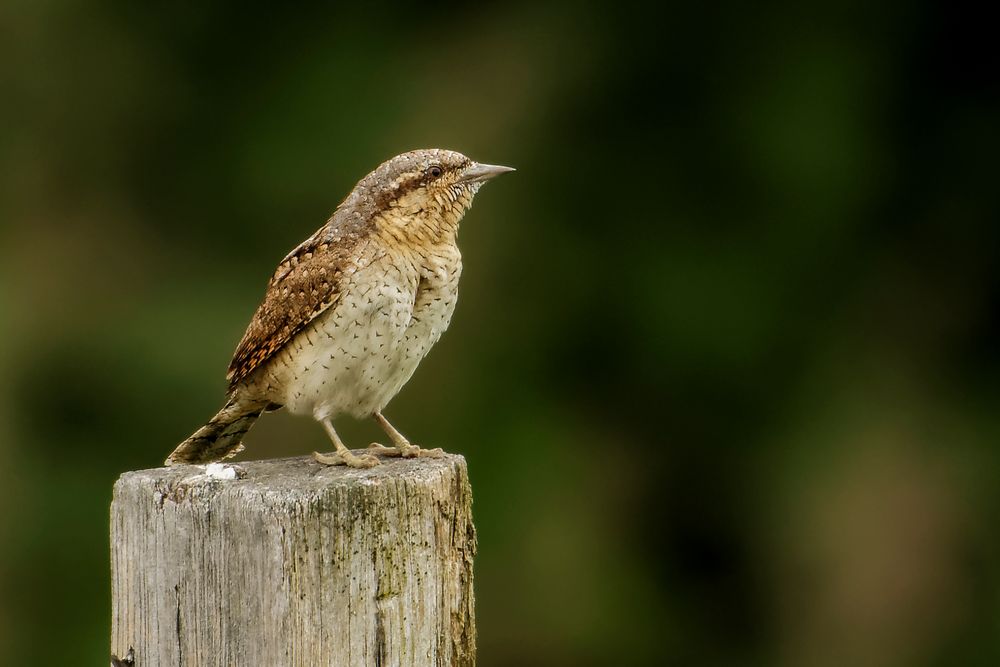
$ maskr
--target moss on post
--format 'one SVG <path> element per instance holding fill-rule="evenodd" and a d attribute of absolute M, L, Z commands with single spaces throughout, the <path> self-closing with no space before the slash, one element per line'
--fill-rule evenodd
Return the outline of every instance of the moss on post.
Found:
<path fill-rule="evenodd" d="M 144 667 L 184 665 L 473 665 L 476 659 L 472 577 L 476 542 L 466 464 L 461 456 L 387 461 L 368 470 L 323 466 L 306 457 L 218 466 L 182 466 L 124 473 L 115 485 L 111 514 L 113 602 L 112 653 L 123 656 L 134 646 L 135 664 Z"/>

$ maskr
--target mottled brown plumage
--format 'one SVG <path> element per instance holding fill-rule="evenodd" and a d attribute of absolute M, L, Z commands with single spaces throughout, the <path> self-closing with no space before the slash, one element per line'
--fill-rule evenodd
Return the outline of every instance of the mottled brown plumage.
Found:
<path fill-rule="evenodd" d="M 351 253 L 357 244 L 364 241 L 359 235 L 348 244 L 321 243 L 312 238 L 294 251 L 279 266 L 269 284 L 263 301 L 256 312 L 232 359 L 227 376 L 232 389 L 286 343 L 306 325 L 335 303 L 339 295 L 339 281 L 345 270 L 352 265 Z"/>
<path fill-rule="evenodd" d="M 286 256 L 276 270 L 229 367 L 229 400 L 221 411 L 173 452 L 166 463 L 205 462 L 227 457 L 240 450 L 242 436 L 264 410 L 285 406 L 295 414 L 310 414 L 324 424 L 339 453 L 334 457 L 317 457 L 324 462 L 364 466 L 375 464 L 374 456 L 354 456 L 341 444 L 330 420 L 339 413 L 376 417 L 396 446 L 379 449 L 380 453 L 410 456 L 426 453 L 408 442 L 380 413 L 409 377 L 419 362 L 448 326 L 455 303 L 462 260 L 456 244 L 457 226 L 484 181 L 511 169 L 475 163 L 457 152 L 432 149 L 403 154 L 386 162 L 360 181 L 324 226 Z"/>

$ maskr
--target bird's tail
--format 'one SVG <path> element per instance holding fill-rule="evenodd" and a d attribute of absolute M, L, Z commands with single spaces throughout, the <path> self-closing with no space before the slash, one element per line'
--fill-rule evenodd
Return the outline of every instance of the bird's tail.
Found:
<path fill-rule="evenodd" d="M 260 416 L 264 408 L 259 405 L 248 405 L 238 401 L 232 396 L 227 403 L 215 416 L 188 438 L 178 445 L 165 461 L 165 465 L 184 464 L 196 464 L 213 462 L 229 458 L 243 450 L 242 438 Z"/>

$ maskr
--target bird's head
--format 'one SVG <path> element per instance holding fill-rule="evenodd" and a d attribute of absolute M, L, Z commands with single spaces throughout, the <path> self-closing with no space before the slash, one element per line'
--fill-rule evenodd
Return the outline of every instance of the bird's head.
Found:
<path fill-rule="evenodd" d="M 471 205 L 475 194 L 485 182 L 499 175 L 514 170 L 509 167 L 478 163 L 455 151 L 439 149 L 426 149 L 404 153 L 385 162 L 361 181 L 354 190 L 368 199 L 373 211 L 383 222 L 403 232 L 423 230 L 436 234 L 456 229 L 459 222 Z"/>

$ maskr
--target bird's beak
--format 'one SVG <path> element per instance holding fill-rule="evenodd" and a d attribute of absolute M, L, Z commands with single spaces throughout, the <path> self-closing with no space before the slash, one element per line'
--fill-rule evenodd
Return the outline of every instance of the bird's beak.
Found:
<path fill-rule="evenodd" d="M 473 163 L 470 167 L 466 168 L 459 180 L 461 182 L 478 182 L 482 183 L 502 174 L 515 171 L 515 169 L 507 166 L 493 165 L 477 163 Z"/>

